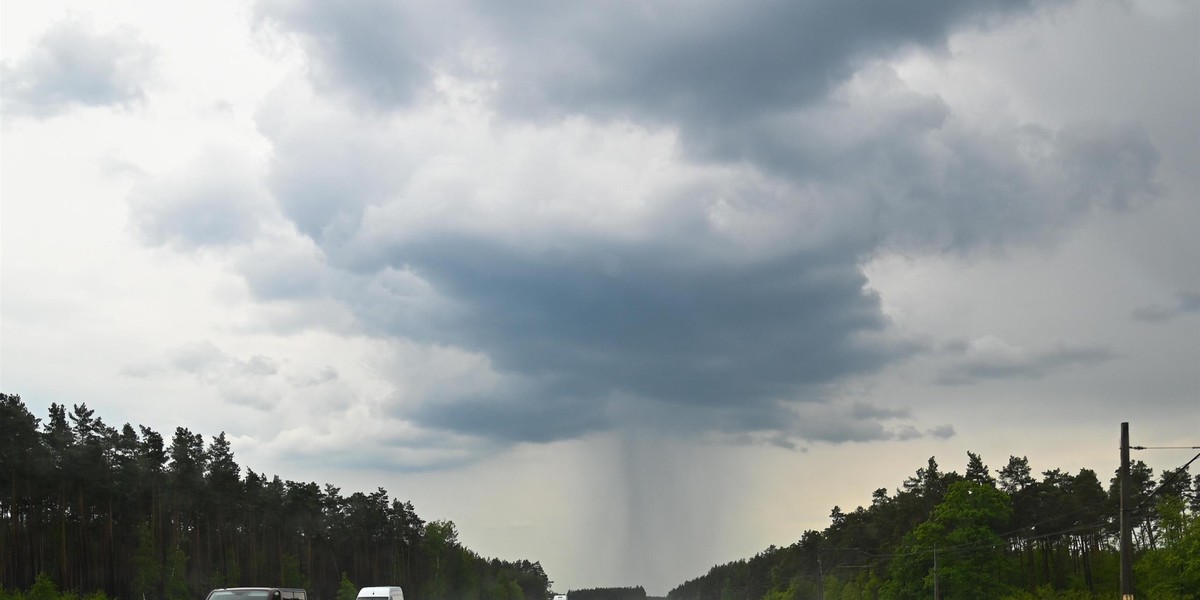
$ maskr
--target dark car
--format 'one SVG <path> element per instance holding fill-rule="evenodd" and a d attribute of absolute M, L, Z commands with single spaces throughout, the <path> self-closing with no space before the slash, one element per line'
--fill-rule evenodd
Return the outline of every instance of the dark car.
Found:
<path fill-rule="evenodd" d="M 210 591 L 205 600 L 307 600 L 306 590 L 299 588 L 271 587 L 238 587 L 236 588 L 223 588 Z"/>

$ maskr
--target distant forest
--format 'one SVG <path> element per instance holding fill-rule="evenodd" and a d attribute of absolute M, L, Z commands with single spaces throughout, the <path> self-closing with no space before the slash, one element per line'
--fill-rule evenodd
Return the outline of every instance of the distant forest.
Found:
<path fill-rule="evenodd" d="M 1012 457 L 994 476 L 979 456 L 968 451 L 965 475 L 942 471 L 933 457 L 892 495 L 883 487 L 873 492 L 870 505 L 847 512 L 836 506 L 831 511 L 832 524 L 823 531 L 806 531 L 798 542 L 782 549 L 773 546 L 751 558 L 713 567 L 708 573 L 670 590 L 669 600 L 943 599 L 970 600 L 1110 599 L 1119 597 L 1119 486 L 1115 474 L 1106 490 L 1095 472 L 1084 468 L 1074 475 L 1054 468 L 1034 477 L 1026 457 Z M 1143 461 L 1131 462 L 1133 523 L 1135 597 L 1156 600 L 1200 599 L 1200 476 L 1190 478 L 1186 467 L 1164 471 L 1157 480 Z"/>
<path fill-rule="evenodd" d="M 538 562 L 483 559 L 459 543 L 454 522 L 421 520 L 410 503 L 390 498 L 385 490 L 343 496 L 336 486 L 280 480 L 238 466 L 223 432 L 206 444 L 202 436 L 179 426 L 169 442 L 145 426 L 111 428 L 85 406 L 52 405 L 44 423 L 29 412 L 19 396 L 0 393 L 0 600 L 196 600 L 215 587 L 257 585 L 305 587 L 313 600 L 352 600 L 357 585 L 402 585 L 408 600 L 549 600 L 551 583 Z M 1118 597 L 1118 489 L 1115 475 L 1106 487 L 1090 468 L 1071 474 L 1055 468 L 1034 476 L 1026 457 L 1013 457 L 994 475 L 978 455 L 968 452 L 965 473 L 943 472 L 933 457 L 891 495 L 885 487 L 874 491 L 869 506 L 846 512 L 835 506 L 825 531 L 808 531 L 790 547 L 771 547 L 753 557 L 722 565 L 670 591 L 669 600 L 834 600 L 935 598 L 983 600 L 1104 599 Z M 1132 463 L 1136 597 L 1159 600 L 1200 599 L 1200 476 L 1190 477 L 1186 468 L 1163 471 L 1158 478 L 1143 461 Z M 639 600 L 646 592 L 640 587 L 570 591 L 568 600 Z"/>
<path fill-rule="evenodd" d="M 232 586 L 283 586 L 307 588 L 311 600 L 335 600 L 359 585 L 401 585 L 408 600 L 547 600 L 550 583 L 539 562 L 487 560 L 461 545 L 453 521 L 422 521 L 410 503 L 390 498 L 385 490 L 344 495 L 333 485 L 287 481 L 239 467 L 223 432 L 206 444 L 202 436 L 178 426 L 169 442 L 147 426 L 111 428 L 84 405 L 67 408 L 52 403 L 45 423 L 30 413 L 18 395 L 0 394 L 0 599 L 55 600 L 79 595 L 134 600 L 197 600 L 214 588 Z"/>

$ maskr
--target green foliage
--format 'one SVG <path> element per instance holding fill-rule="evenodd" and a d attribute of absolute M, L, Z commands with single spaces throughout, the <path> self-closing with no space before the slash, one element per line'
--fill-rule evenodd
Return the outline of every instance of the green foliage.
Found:
<path fill-rule="evenodd" d="M 281 585 L 287 587 L 307 587 L 301 570 L 299 557 L 290 553 L 284 553 L 280 559 L 280 577 Z"/>
<path fill-rule="evenodd" d="M 26 600 L 60 600 L 60 594 L 57 585 L 45 572 L 37 574 L 35 582 L 26 595 Z"/>
<path fill-rule="evenodd" d="M 1177 496 L 1166 498 L 1158 504 L 1158 511 L 1161 515 L 1163 547 L 1145 553 L 1135 566 L 1135 587 L 1142 589 L 1147 597 L 1165 600 L 1200 600 L 1200 515 L 1184 513 L 1184 500 Z"/>
<path fill-rule="evenodd" d="M 350 580 L 344 570 L 341 574 L 337 595 L 337 600 L 355 600 L 357 596 L 357 587 Z"/>
<path fill-rule="evenodd" d="M 1116 597 L 1119 573 L 1113 488 L 1105 491 L 1094 471 L 1082 468 L 1076 475 L 1055 468 L 1034 476 L 1026 458 L 1011 457 L 994 479 L 980 456 L 968 452 L 967 477 L 942 471 L 933 457 L 892 496 L 885 487 L 872 492 L 869 506 L 849 511 L 835 506 L 825 531 L 807 531 L 797 543 L 784 548 L 772 547 L 755 557 L 712 567 L 707 574 L 675 587 L 669 594 L 670 600 L 804 600 L 820 598 L 823 583 L 825 598 L 932 598 L 934 551 L 937 547 L 939 593 L 944 598 L 986 598 L 1024 600 L 1063 598 L 1074 600 Z M 1137 518 L 1139 544 L 1135 561 L 1139 598 L 1191 598 L 1185 590 L 1200 587 L 1189 577 L 1198 551 L 1190 545 L 1192 511 L 1190 500 L 1200 492 L 1182 472 L 1162 494 L 1184 501 L 1183 510 L 1143 511 Z M 1155 480 L 1146 466 L 1136 467 L 1135 496 L 1146 497 Z"/>
<path fill-rule="evenodd" d="M 507 594 L 506 596 L 508 600 L 525 600 L 524 592 L 518 583 L 510 580 L 507 585 Z"/>
<path fill-rule="evenodd" d="M 910 598 L 933 593 L 935 585 L 945 599 L 1000 599 L 1007 586 L 1002 578 L 1005 564 L 1004 552 L 1005 542 L 995 531 L 1009 520 L 1011 509 L 1008 496 L 992 486 L 963 479 L 951 484 L 943 502 L 936 507 L 931 518 L 905 537 L 901 553 L 892 564 L 890 581 L 883 589 L 885 598 Z"/>
<path fill-rule="evenodd" d="M 138 599 L 155 597 L 162 574 L 162 566 L 158 559 L 158 551 L 153 533 L 148 522 L 140 525 L 137 532 L 137 543 L 133 559 L 134 576 L 133 585 L 134 597 Z"/>
<path fill-rule="evenodd" d="M 79 600 L 79 595 L 72 591 L 60 591 L 56 583 L 44 572 L 38 574 L 34 583 L 26 593 L 22 594 L 19 590 L 9 591 L 0 588 L 0 600 Z M 102 591 L 94 591 L 82 597 L 82 600 L 109 600 L 108 596 Z"/>
<path fill-rule="evenodd" d="M 1096 594 L 1080 590 L 1055 591 L 1050 585 L 1046 585 L 1036 588 L 1034 592 L 1024 591 L 1013 592 L 1008 595 L 1003 596 L 1002 600 L 1105 600 L 1113 596 L 1110 594 Z"/>
<path fill-rule="evenodd" d="M 187 564 L 188 558 L 182 549 L 177 546 L 169 550 L 165 568 L 165 581 L 164 596 L 165 600 L 192 600 L 187 579 Z"/>
<path fill-rule="evenodd" d="M 798 590 L 795 584 L 791 584 L 786 588 L 778 588 L 770 590 L 762 597 L 762 600 L 798 600 Z"/>

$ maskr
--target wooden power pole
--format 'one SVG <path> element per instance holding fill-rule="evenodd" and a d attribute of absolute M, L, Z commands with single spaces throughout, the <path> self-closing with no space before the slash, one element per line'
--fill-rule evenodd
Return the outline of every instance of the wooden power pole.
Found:
<path fill-rule="evenodd" d="M 1132 541 L 1132 520 L 1130 466 L 1129 422 L 1121 422 L 1120 467 L 1119 473 L 1120 509 L 1119 521 L 1120 529 L 1120 587 L 1122 600 L 1134 600 Z"/>

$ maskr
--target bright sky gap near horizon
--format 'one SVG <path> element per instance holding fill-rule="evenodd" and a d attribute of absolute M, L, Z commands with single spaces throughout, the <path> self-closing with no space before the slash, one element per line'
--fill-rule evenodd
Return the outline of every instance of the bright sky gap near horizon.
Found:
<path fill-rule="evenodd" d="M 1105 482 L 1116 467 L 1119 423 L 1128 420 L 1135 445 L 1195 446 L 1200 421 L 1200 2 L 1181 0 L 842 2 L 444 2 L 276 0 L 4 2 L 0 10 L 0 386 L 44 419 L 49 403 L 86 404 L 108 422 L 227 435 L 243 468 L 411 500 L 423 518 L 454 520 L 465 545 L 485 555 L 541 561 L 557 590 L 642 585 L 654 596 L 709 569 L 828 526 L 829 509 L 867 504 L 874 488 L 895 488 L 933 455 L 944 470 L 964 470 L 968 449 L 997 469 L 1012 455 L 1029 457 L 1033 470 L 1094 468 Z M 1160 453 L 1135 456 L 1161 471 L 1189 458 Z"/>

